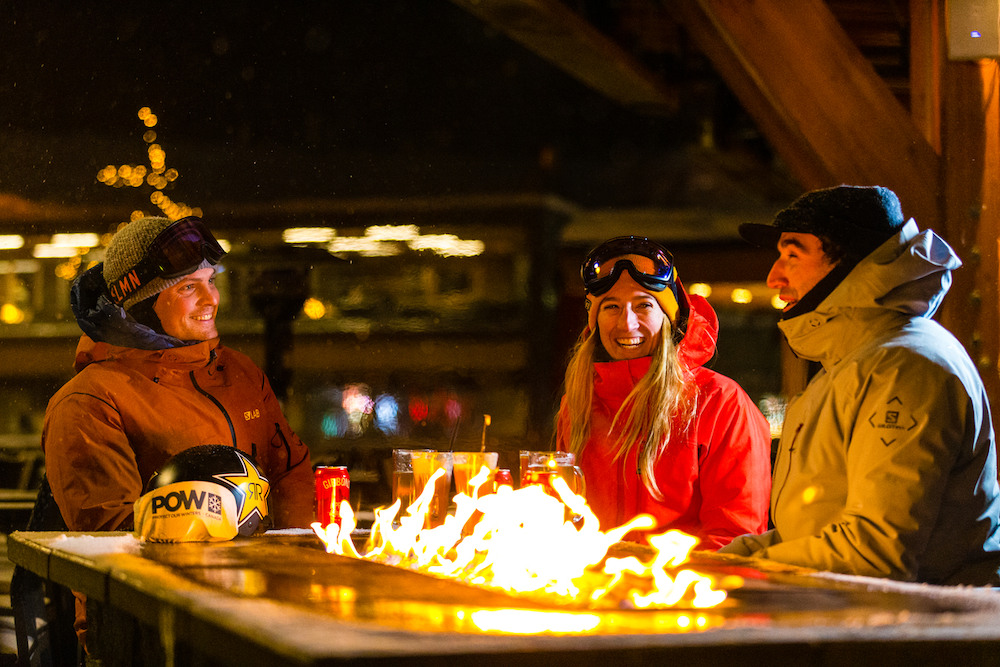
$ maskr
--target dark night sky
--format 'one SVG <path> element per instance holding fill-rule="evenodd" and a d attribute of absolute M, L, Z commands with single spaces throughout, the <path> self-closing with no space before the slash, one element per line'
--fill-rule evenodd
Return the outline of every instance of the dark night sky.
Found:
<path fill-rule="evenodd" d="M 359 0 L 330 2 L 244 3 L 20 3 L 0 25 L 3 67 L 0 76 L 0 155 L 0 192 L 56 202 L 114 202 L 123 195 L 95 181 L 96 171 L 108 163 L 142 162 L 146 154 L 137 109 L 148 105 L 159 116 L 158 139 L 181 174 L 176 195 L 185 201 L 426 195 L 526 191 L 553 192 L 584 206 L 663 206 L 767 199 L 767 189 L 740 183 L 739 170 L 759 171 L 760 164 L 698 152 L 699 122 L 707 110 L 689 107 L 673 119 L 635 115 L 595 93 L 446 0 Z M 556 156 L 550 168 L 539 166 L 544 151 Z M 747 122 L 735 115 L 733 135 Z M 717 94 L 715 114 L 728 100 Z"/>

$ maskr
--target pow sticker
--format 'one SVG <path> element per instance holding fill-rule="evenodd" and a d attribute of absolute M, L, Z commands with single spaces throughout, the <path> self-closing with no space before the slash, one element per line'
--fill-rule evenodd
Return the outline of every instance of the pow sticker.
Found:
<path fill-rule="evenodd" d="M 909 411 L 899 397 L 895 396 L 888 401 L 883 409 L 874 412 L 868 417 L 867 421 L 872 428 L 879 432 L 879 438 L 883 445 L 887 447 L 895 443 L 899 436 L 917 427 L 918 423 L 915 417 Z"/>
<path fill-rule="evenodd" d="M 137 533 L 140 539 L 161 542 L 222 541 L 232 539 L 240 532 L 236 523 L 237 510 L 235 496 L 219 484 L 200 480 L 192 480 L 173 483 L 153 490 L 140 497 L 133 506 Z"/>

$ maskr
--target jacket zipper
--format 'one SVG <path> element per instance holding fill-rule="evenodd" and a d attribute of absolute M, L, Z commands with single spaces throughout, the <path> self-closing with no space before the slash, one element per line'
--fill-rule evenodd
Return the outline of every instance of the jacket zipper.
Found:
<path fill-rule="evenodd" d="M 237 440 L 234 427 L 229 415 L 223 405 L 213 396 L 201 388 L 198 384 L 196 380 L 194 371 L 190 371 L 189 376 L 194 387 L 197 391 L 206 397 L 217 406 L 225 418 L 230 431 L 232 441 L 232 445 L 235 449 L 237 446 Z"/>
<path fill-rule="evenodd" d="M 797 439 L 804 425 L 801 422 L 796 429 L 787 452 L 788 460 L 786 473 L 782 481 L 782 484 L 775 496 L 774 503 L 774 509 L 776 510 L 779 504 L 780 497 L 786 484 L 790 474 L 791 468 L 792 453 L 794 452 Z M 771 521 L 776 524 L 775 517 L 772 512 Z"/>

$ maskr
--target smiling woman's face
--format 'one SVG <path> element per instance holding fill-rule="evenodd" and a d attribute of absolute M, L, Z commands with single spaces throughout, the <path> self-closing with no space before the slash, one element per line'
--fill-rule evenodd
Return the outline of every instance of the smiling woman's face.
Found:
<path fill-rule="evenodd" d="M 601 341 L 609 356 L 615 360 L 634 359 L 651 355 L 666 320 L 665 314 L 652 294 L 641 287 L 627 273 L 622 275 L 614 286 L 606 294 L 598 307 L 597 323 Z"/>

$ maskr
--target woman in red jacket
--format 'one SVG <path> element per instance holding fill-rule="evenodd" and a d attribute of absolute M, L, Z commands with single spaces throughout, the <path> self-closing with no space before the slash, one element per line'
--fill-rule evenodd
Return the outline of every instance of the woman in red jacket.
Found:
<path fill-rule="evenodd" d="M 648 535 L 674 528 L 698 537 L 700 549 L 715 550 L 744 533 L 766 530 L 770 489 L 770 431 L 768 422 L 741 387 L 733 380 L 702 366 L 714 356 L 719 320 L 706 299 L 685 293 L 668 250 L 644 237 L 612 238 L 591 252 L 582 267 L 589 323 L 580 336 L 565 375 L 565 390 L 557 420 L 557 448 L 575 453 L 585 477 L 587 502 L 606 531 L 644 513 L 652 516 L 658 524 Z M 642 540 L 645 536 L 635 531 L 628 538 Z"/>

